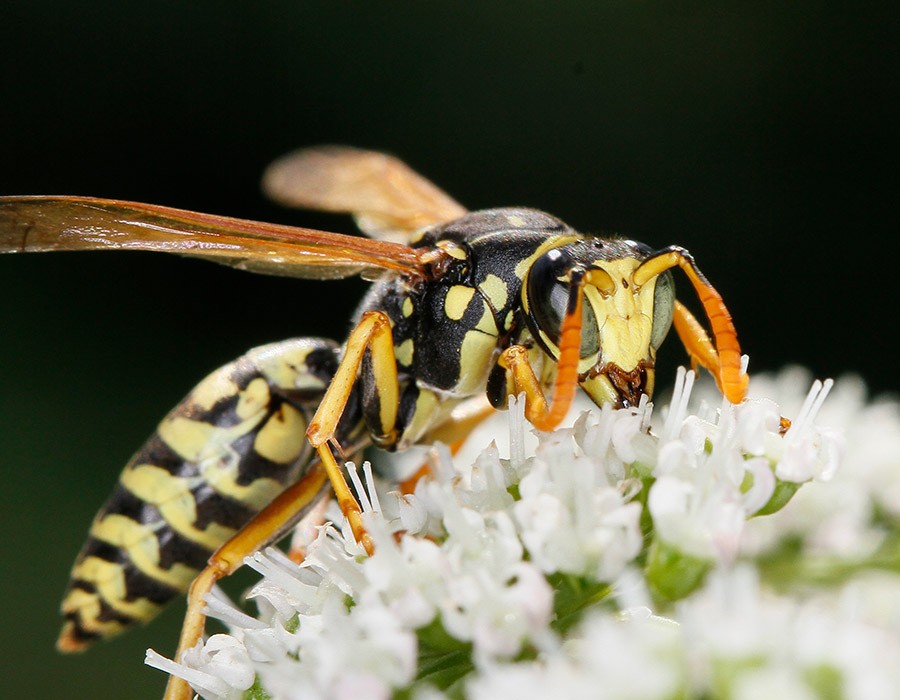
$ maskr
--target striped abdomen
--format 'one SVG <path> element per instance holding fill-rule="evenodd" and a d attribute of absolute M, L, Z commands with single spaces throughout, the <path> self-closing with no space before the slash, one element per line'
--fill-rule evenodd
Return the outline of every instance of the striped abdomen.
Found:
<path fill-rule="evenodd" d="M 297 339 L 257 348 L 207 377 L 166 418 L 124 469 L 114 492 L 94 520 L 87 542 L 76 560 L 61 610 L 67 619 L 57 644 L 62 651 L 77 651 L 97 639 L 113 636 L 133 623 L 150 619 L 172 598 L 185 592 L 213 552 L 310 466 L 313 453 L 305 437 L 306 428 L 338 364 L 338 350 L 334 342 L 316 339 Z"/>

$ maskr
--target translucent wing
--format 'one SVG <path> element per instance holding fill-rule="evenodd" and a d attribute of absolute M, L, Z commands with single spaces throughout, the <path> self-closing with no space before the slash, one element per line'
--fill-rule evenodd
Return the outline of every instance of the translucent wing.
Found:
<path fill-rule="evenodd" d="M 293 152 L 272 163 L 263 176 L 263 189 L 269 197 L 278 202 L 290 206 L 352 214 L 361 230 L 375 239 L 407 242 L 420 229 L 456 219 L 466 213 L 466 209 L 437 187 L 396 158 L 386 154 L 343 146 L 321 146 Z"/>
<path fill-rule="evenodd" d="M 323 279 L 341 278 L 356 274 L 372 277 L 384 269 L 419 275 L 424 269 L 422 258 L 425 253 L 400 244 L 314 230 L 198 213 L 155 205 L 82 197 L 40 197 L 0 197 L 0 253 L 115 249 L 159 251 L 206 259 L 241 269 L 273 275 Z"/>

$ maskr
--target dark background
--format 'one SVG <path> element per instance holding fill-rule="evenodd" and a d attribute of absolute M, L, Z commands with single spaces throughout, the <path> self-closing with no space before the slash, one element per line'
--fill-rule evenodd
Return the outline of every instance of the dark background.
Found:
<path fill-rule="evenodd" d="M 395 3 L 271 2 L 51 2 L 6 0 L 0 14 L 0 193 L 82 194 L 135 200 L 350 232 L 349 219 L 281 210 L 261 199 L 257 177 L 269 160 L 302 144 L 347 143 L 396 153 L 472 209 L 520 203 L 548 210 L 582 230 L 620 232 L 659 247 L 675 242 L 688 247 L 727 301 L 756 372 L 801 362 L 820 376 L 859 371 L 877 392 L 900 387 L 895 359 L 898 159 L 898 16 L 893 3 L 739 2 Z M 148 254 L 64 254 L 0 258 L 0 493 L 4 696 L 157 698 L 164 676 L 140 666 L 145 646 L 171 654 L 182 610 L 170 610 L 163 621 L 76 659 L 54 653 L 57 603 L 82 536 L 120 468 L 158 419 L 205 373 L 255 345 L 295 335 L 342 336 L 362 282 L 316 283 L 254 276 L 199 262 Z M 659 381 L 665 384 L 685 355 L 672 339 L 663 348 Z"/>

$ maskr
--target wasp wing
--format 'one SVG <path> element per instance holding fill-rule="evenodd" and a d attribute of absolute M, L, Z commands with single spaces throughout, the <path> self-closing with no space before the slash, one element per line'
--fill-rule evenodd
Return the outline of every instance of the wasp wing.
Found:
<path fill-rule="evenodd" d="M 87 250 L 141 250 L 165 252 L 210 260 L 237 268 L 266 274 L 321 279 L 341 278 L 357 274 L 372 277 L 385 270 L 418 275 L 423 272 L 422 253 L 402 244 L 307 229 L 199 213 L 161 206 L 86 197 L 26 197 L 0 197 L 0 253 Z"/>
<path fill-rule="evenodd" d="M 263 176 L 263 190 L 270 198 L 284 205 L 335 212 L 352 214 L 361 230 L 373 238 L 407 243 L 421 229 L 453 220 L 465 214 L 465 208 L 400 160 L 387 154 L 344 146 L 321 146 L 295 151 L 273 162 Z"/>

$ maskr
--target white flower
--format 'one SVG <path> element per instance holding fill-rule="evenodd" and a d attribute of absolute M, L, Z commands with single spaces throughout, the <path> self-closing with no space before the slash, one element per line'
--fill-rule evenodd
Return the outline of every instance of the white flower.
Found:
<path fill-rule="evenodd" d="M 677 618 L 683 625 L 689 667 L 695 671 L 694 685 L 712 690 L 714 679 L 726 696 L 761 697 L 753 694 L 764 689 L 794 689 L 791 695 L 769 695 L 764 697 L 820 697 L 816 684 L 825 680 L 844 698 L 882 700 L 895 697 L 900 677 L 896 662 L 900 655 L 900 630 L 880 628 L 843 611 L 833 597 L 798 601 L 768 593 L 761 588 L 756 572 L 744 564 L 733 571 L 721 571 L 714 575 L 706 588 L 680 605 Z"/>
<path fill-rule="evenodd" d="M 657 461 L 653 470 L 656 480 L 649 493 L 648 504 L 657 536 L 681 553 L 702 560 L 732 561 L 736 555 L 745 519 L 769 499 L 774 489 L 774 480 L 768 477 L 758 461 L 746 459 L 748 447 L 759 449 L 767 433 L 777 431 L 777 422 L 768 418 L 769 406 L 764 404 L 724 405 L 712 420 L 684 416 L 693 384 L 693 374 L 679 371 L 671 408 L 662 429 Z M 750 497 L 744 495 L 742 487 L 749 472 L 754 488 Z"/>
<path fill-rule="evenodd" d="M 382 541 L 375 555 L 364 561 L 364 570 L 369 590 L 378 594 L 407 629 L 415 629 L 429 624 L 437 613 L 437 607 L 444 591 L 444 581 L 450 576 L 449 563 L 439 545 L 431 540 L 412 536 L 403 536 L 399 544 L 392 541 Z"/>
<path fill-rule="evenodd" d="M 467 696 L 475 700 L 519 700 L 526 698 L 562 697 L 575 700 L 637 700 L 643 698 L 677 698 L 684 686 L 684 672 L 679 627 L 665 619 L 655 617 L 645 611 L 619 617 L 597 613 L 589 616 L 571 635 L 567 643 L 543 655 L 540 659 L 512 664 L 491 664 L 467 685 Z"/>
<path fill-rule="evenodd" d="M 658 536 L 683 554 L 704 560 L 717 559 L 728 563 L 734 559 L 746 516 L 736 487 L 718 481 L 713 483 L 693 483 L 689 480 L 668 476 L 661 476 L 650 490 L 648 505 Z"/>
<path fill-rule="evenodd" d="M 845 453 L 840 467 L 828 483 L 814 481 L 804 486 L 784 509 L 772 516 L 751 521 L 741 547 L 747 555 L 776 552 L 780 546 L 800 541 L 806 553 L 843 560 L 851 565 L 876 555 L 890 533 L 890 522 L 900 523 L 900 403 L 884 400 L 866 405 L 865 389 L 857 378 L 848 377 L 837 381 L 828 401 L 822 405 L 817 422 L 830 427 L 805 438 L 804 442 L 824 440 Z M 782 373 L 772 380 L 762 378 L 751 386 L 751 393 L 767 392 L 782 402 L 788 415 L 798 415 L 801 411 L 798 399 L 787 394 L 785 388 L 808 380 L 808 373 L 795 368 Z"/>
<path fill-rule="evenodd" d="M 624 463 L 618 455 L 612 463 L 603 460 L 606 455 L 619 452 L 634 462 L 636 454 L 630 443 L 641 423 L 641 417 L 629 411 L 613 411 L 606 407 L 596 425 L 587 427 L 587 415 L 578 420 L 575 432 L 581 434 L 581 441 L 574 440 L 569 431 L 558 431 L 556 435 L 543 439 L 519 484 L 520 500 L 511 506 L 520 536 L 531 557 L 545 573 L 559 572 L 589 576 L 600 581 L 609 581 L 617 577 L 641 549 L 642 539 L 639 523 L 641 509 L 638 503 L 629 502 L 618 487 L 625 475 Z M 608 449 L 600 450 L 594 433 L 606 434 Z M 579 442 L 591 448 L 592 456 L 574 449 Z M 615 434 L 619 438 L 617 447 L 611 439 Z"/>
<path fill-rule="evenodd" d="M 250 688 L 255 678 L 255 669 L 243 644 L 235 638 L 222 634 L 217 634 L 209 638 L 206 642 L 186 651 L 181 663 L 177 664 L 159 655 L 151 650 L 147 652 L 146 663 L 162 670 L 184 678 L 207 700 L 240 700 L 244 691 Z"/>
<path fill-rule="evenodd" d="M 256 680 L 275 700 L 409 696 L 417 700 L 444 700 L 444 690 L 478 700 L 563 696 L 574 700 L 707 697 L 817 699 L 826 685 L 842 700 L 887 700 L 900 685 L 900 577 L 852 575 L 871 566 L 896 567 L 900 509 L 900 413 L 893 402 L 864 407 L 858 385 L 838 381 L 831 401 L 824 401 L 830 384 L 816 384 L 803 400 L 796 375 L 752 382 L 751 393 L 766 392 L 735 407 L 703 389 L 692 399 L 693 374 L 681 372 L 670 407 L 656 413 L 648 402 L 629 410 L 596 409 L 552 434 L 526 434 L 521 401 L 510 406 L 508 435 L 454 468 L 445 447 L 432 450 L 433 478 L 420 480 L 413 494 L 387 493 L 364 465 L 365 484 L 351 471 L 376 552 L 367 557 L 333 507 L 327 512 L 340 526 L 325 525 L 302 533 L 308 556 L 299 567 L 276 549 L 257 554 L 246 561 L 264 577 L 250 593 L 260 612 L 252 619 L 217 593 L 210 597 L 208 613 L 229 625 L 231 635 L 215 635 L 176 664 L 149 652 L 148 663 L 186 678 L 204 699 L 235 700 Z M 771 568 L 782 594 L 771 593 L 765 586 Z M 763 560 L 734 564 L 738 554 Z M 815 590 L 809 581 L 835 584 Z M 782 415 L 794 421 L 785 434 Z"/>

